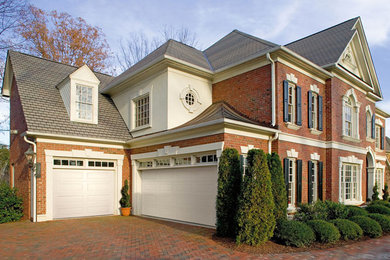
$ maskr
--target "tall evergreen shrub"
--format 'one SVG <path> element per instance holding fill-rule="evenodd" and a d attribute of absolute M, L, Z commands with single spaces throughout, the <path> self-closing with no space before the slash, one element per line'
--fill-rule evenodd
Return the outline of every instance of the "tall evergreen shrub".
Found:
<path fill-rule="evenodd" d="M 389 191 L 388 184 L 386 183 L 383 190 L 382 189 L 383 193 L 383 199 L 384 201 L 388 201 L 389 199 Z"/>
<path fill-rule="evenodd" d="M 376 183 L 373 188 L 372 201 L 374 201 L 379 200 L 379 196 L 378 187 Z"/>
<path fill-rule="evenodd" d="M 271 175 L 272 191 L 275 206 L 274 213 L 275 219 L 278 223 L 281 220 L 287 219 L 287 208 L 288 204 L 287 201 L 287 197 L 284 178 L 282 164 L 280 159 L 277 153 L 267 154 L 268 164 L 269 170 Z"/>
<path fill-rule="evenodd" d="M 242 177 L 240 166 L 240 159 L 238 151 L 236 149 L 228 148 L 223 151 L 219 161 L 218 176 L 218 190 L 216 204 L 216 232 L 218 236 L 234 237 L 236 235 L 237 225 L 238 199 L 240 192 Z"/>
<path fill-rule="evenodd" d="M 245 175 L 244 178 L 239 201 L 238 224 L 238 233 L 235 241 L 239 244 L 243 243 L 251 245 L 258 245 L 272 238 L 275 227 L 274 206 L 272 191 L 271 178 L 267 163 L 267 158 L 265 153 L 262 150 L 254 149 L 248 152 L 247 162 L 248 170 Z"/>

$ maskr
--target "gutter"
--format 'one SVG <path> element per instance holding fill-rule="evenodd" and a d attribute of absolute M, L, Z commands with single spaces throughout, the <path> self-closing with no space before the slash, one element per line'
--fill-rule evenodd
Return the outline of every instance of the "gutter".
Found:
<path fill-rule="evenodd" d="M 37 202 L 36 204 L 37 198 L 37 186 L 35 169 L 34 166 L 31 170 L 31 176 L 33 187 L 33 194 L 31 194 L 33 202 L 31 206 L 32 208 L 33 222 L 37 222 Z M 28 140 L 26 135 L 24 135 L 24 141 L 28 143 L 29 144 L 33 145 L 33 150 L 35 154 L 34 161 L 34 165 L 36 165 L 36 159 L 37 161 L 36 154 L 37 152 L 36 143 L 32 141 Z"/>
<path fill-rule="evenodd" d="M 275 126 L 276 122 L 276 100 L 275 81 L 275 63 L 272 59 L 269 52 L 266 54 L 266 58 L 271 62 L 271 79 L 272 97 L 272 110 L 271 108 L 272 118 L 271 125 L 274 126 Z"/>

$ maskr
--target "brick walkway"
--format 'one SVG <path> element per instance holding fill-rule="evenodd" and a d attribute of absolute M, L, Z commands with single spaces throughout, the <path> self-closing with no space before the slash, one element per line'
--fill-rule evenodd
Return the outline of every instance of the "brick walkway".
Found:
<path fill-rule="evenodd" d="M 100 217 L 47 222 L 41 223 L 19 222 L 0 225 L 0 259 L 8 258 L 15 259 L 25 258 L 34 259 L 84 258 L 111 259 L 127 258 L 136 259 L 168 259 L 172 258 L 185 259 L 191 258 L 196 259 L 210 259 L 231 258 L 240 259 L 244 258 L 279 259 L 305 259 L 309 258 L 322 259 L 390 259 L 390 236 L 357 243 L 338 248 L 290 254 L 268 255 L 253 255 L 235 251 L 224 247 L 211 239 L 214 231 L 209 229 L 136 217 L 117 217 Z"/>

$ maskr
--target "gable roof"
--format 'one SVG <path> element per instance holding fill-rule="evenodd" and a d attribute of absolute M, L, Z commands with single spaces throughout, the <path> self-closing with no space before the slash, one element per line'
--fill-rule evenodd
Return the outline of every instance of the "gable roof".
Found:
<path fill-rule="evenodd" d="M 359 16 L 326 29 L 290 43 L 285 46 L 289 49 L 295 52 L 311 61 L 316 64 L 320 66 L 327 66 L 325 65 L 336 63 L 346 47 L 352 38 L 356 30 L 353 28 L 359 18 Z"/>
<path fill-rule="evenodd" d="M 235 30 L 230 33 L 205 50 L 204 53 L 208 58 L 210 63 L 215 71 L 217 70 L 243 60 L 255 54 L 259 53 L 264 52 L 278 46 L 278 45 L 253 36 L 242 32 L 237 30 Z"/>
<path fill-rule="evenodd" d="M 17 85 L 24 114 L 27 126 L 27 131 L 34 132 L 61 135 L 105 139 L 110 140 L 125 141 L 131 138 L 126 125 L 110 97 L 100 94 L 98 98 L 98 124 L 90 124 L 75 122 L 71 121 L 64 104 L 59 91 L 56 86 L 65 78 L 79 68 L 72 66 L 13 51 L 9 51 L 8 55 Z M 113 78 L 107 75 L 95 72 L 96 77 L 100 80 L 100 89 L 107 85 Z"/>

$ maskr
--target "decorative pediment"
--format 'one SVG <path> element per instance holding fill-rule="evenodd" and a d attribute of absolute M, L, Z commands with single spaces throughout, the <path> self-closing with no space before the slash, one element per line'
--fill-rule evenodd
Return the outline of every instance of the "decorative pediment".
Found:
<path fill-rule="evenodd" d="M 314 153 L 310 155 L 311 159 L 311 160 L 315 161 L 319 161 L 320 159 L 320 155 L 318 153 Z"/>
<path fill-rule="evenodd" d="M 292 158 L 298 158 L 298 152 L 294 150 L 296 149 L 290 149 L 292 150 L 287 150 L 287 157 Z"/>
<path fill-rule="evenodd" d="M 361 74 L 358 65 L 356 61 L 356 55 L 352 48 L 352 47 L 350 44 L 343 53 L 341 57 L 340 64 L 345 68 L 354 74 L 359 77 L 361 77 Z"/>

